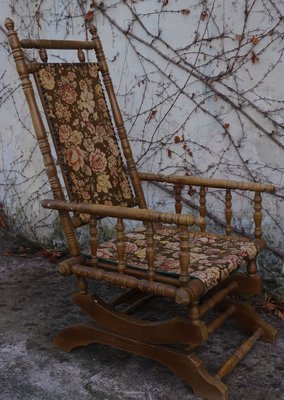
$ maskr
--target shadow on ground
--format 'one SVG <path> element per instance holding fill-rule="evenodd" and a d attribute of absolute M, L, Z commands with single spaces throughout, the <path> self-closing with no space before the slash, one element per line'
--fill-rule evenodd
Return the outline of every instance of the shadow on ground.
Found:
<path fill-rule="evenodd" d="M 52 340 L 58 330 L 68 325 L 85 321 L 86 317 L 80 314 L 76 306 L 72 304 L 71 296 L 74 291 L 74 283 L 72 278 L 63 278 L 56 271 L 56 265 L 43 258 L 35 256 L 5 256 L 7 248 L 12 247 L 12 241 L 2 232 L 0 238 L 0 400 L 78 400 L 172 400 L 176 399 L 191 400 L 196 399 L 188 386 L 164 367 L 155 362 L 100 345 L 92 345 L 77 349 L 70 353 L 64 353 L 52 347 Z M 259 342 L 246 357 L 224 381 L 229 386 L 229 400 L 284 400 L 284 322 L 266 315 L 264 317 L 278 329 L 280 335 L 275 346 Z M 231 344 L 234 340 L 236 348 L 244 339 L 245 335 L 228 323 L 204 346 L 198 352 L 210 372 L 214 373 L 232 351 Z M 162 308 L 170 315 L 176 306 L 164 298 L 147 306 L 143 312 L 147 318 L 153 319 L 159 315 Z M 107 298 L 115 295 L 115 289 L 103 284 L 94 283 L 93 288 L 99 294 Z M 213 341 L 214 349 L 210 348 Z"/>

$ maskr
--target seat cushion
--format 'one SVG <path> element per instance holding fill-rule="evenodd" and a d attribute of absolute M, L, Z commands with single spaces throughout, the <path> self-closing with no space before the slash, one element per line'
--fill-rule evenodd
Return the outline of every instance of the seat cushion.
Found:
<path fill-rule="evenodd" d="M 229 276 L 229 275 L 255 257 L 261 248 L 251 240 L 244 238 L 214 234 L 190 232 L 190 264 L 189 273 L 190 277 L 199 279 L 204 283 L 207 291 L 211 289 Z M 178 277 L 180 272 L 179 265 L 180 240 L 176 228 L 168 227 L 156 227 L 154 236 L 155 248 L 155 270 L 160 273 Z M 148 268 L 146 257 L 145 227 L 126 234 L 126 263 L 128 267 L 137 268 L 145 270 Z M 100 245 L 97 255 L 100 259 L 111 261 L 117 261 L 117 254 L 115 240 L 110 240 Z"/>

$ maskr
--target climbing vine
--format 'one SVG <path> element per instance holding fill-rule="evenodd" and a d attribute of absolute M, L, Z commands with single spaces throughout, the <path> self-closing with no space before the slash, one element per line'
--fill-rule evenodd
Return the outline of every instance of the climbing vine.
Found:
<path fill-rule="evenodd" d="M 272 182 L 277 186 L 277 193 L 264 197 L 264 231 L 274 252 L 283 257 L 284 217 L 283 197 L 284 148 L 283 129 L 284 125 L 283 96 L 281 85 L 283 62 L 283 0 L 206 0 L 186 1 L 155 0 L 149 1 L 133 0 L 86 1 L 80 0 L 62 1 L 41 0 L 36 2 L 9 0 L 10 15 L 14 18 L 21 36 L 69 38 L 88 38 L 88 25 L 93 22 L 97 25 L 104 44 L 115 87 L 139 169 L 145 171 L 228 178 L 242 180 Z M 2 149 L 0 178 L 1 192 L 0 202 L 11 208 L 11 204 L 16 204 L 20 214 L 18 226 L 37 237 L 51 223 L 49 215 L 38 211 L 37 203 L 49 190 L 42 167 L 35 172 L 33 164 L 39 156 L 29 118 L 15 74 L 11 77 L 12 63 L 3 26 L 1 26 L 1 55 L 10 61 L 1 72 L 0 95 L 0 111 L 13 110 L 15 121 L 12 126 L 7 123 L 1 134 L 2 148 L 11 148 L 18 139 L 20 129 L 27 143 L 24 150 L 19 148 L 14 159 Z M 246 192 L 233 194 L 234 226 L 238 231 L 250 235 L 252 225 L 250 200 Z M 223 193 L 211 190 L 207 197 L 211 220 L 220 225 L 223 220 Z M 167 206 L 170 195 L 160 187 L 147 187 L 149 204 Z M 197 202 L 198 195 L 191 186 L 182 193 L 186 202 L 193 207 Z M 51 52 L 50 57 L 59 62 L 70 56 Z M 35 57 L 36 53 L 30 52 L 29 57 Z"/>

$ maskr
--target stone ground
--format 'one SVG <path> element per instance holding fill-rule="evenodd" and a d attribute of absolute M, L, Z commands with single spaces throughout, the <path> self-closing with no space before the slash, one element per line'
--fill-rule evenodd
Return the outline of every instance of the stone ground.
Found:
<path fill-rule="evenodd" d="M 177 399 L 192 400 L 196 398 L 186 384 L 158 363 L 101 345 L 91 345 L 77 349 L 70 353 L 65 353 L 52 347 L 52 340 L 58 330 L 68 325 L 84 321 L 85 317 L 79 313 L 77 307 L 71 303 L 71 295 L 74 290 L 72 278 L 63 278 L 56 271 L 56 265 L 43 258 L 35 256 L 6 256 L 4 250 L 13 246 L 13 242 L 7 239 L 7 235 L 0 230 L 0 400 L 7 400 L 78 400 L 172 400 Z M 258 342 L 254 349 L 235 369 L 224 381 L 229 386 L 229 400 L 284 400 L 284 322 L 266 315 L 263 316 L 279 330 L 279 337 L 275 345 Z M 208 370 L 214 373 L 231 352 L 230 343 L 234 340 L 236 348 L 246 337 L 229 323 L 197 352 L 207 366 Z M 176 306 L 166 300 L 160 300 L 149 305 L 143 310 L 143 315 L 150 319 L 158 315 L 162 307 L 170 315 Z M 93 289 L 109 298 L 115 294 L 115 290 L 105 285 L 95 283 Z M 211 344 L 216 345 L 211 350 Z"/>

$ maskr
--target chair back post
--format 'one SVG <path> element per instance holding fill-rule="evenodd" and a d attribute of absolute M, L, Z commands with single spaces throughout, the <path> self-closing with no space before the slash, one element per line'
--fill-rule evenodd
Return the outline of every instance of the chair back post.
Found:
<path fill-rule="evenodd" d="M 14 28 L 14 22 L 8 17 L 5 22 L 5 26 L 8 32 L 8 38 L 9 42 L 15 62 L 17 71 L 21 80 L 23 89 L 30 111 L 36 135 L 46 170 L 53 194 L 54 198 L 58 200 L 65 200 L 62 188 L 59 180 L 55 163 L 51 153 L 50 147 L 44 126 L 36 101 L 31 81 L 29 77 L 28 67 L 24 57 L 19 38 Z M 71 218 L 68 212 L 64 211 L 60 211 L 59 214 L 61 223 L 63 227 L 71 256 L 77 256 L 80 254 L 79 247 L 75 234 Z"/>
<path fill-rule="evenodd" d="M 127 135 L 123 120 L 120 109 L 118 105 L 108 67 L 105 55 L 103 49 L 101 41 L 97 33 L 97 29 L 93 24 L 89 30 L 92 36 L 93 44 L 100 70 L 102 74 L 103 79 L 110 103 L 115 124 L 120 140 L 122 148 L 126 161 L 129 173 L 135 194 L 137 202 L 140 208 L 147 208 L 146 202 L 142 188 L 141 183 L 136 167 Z"/>

